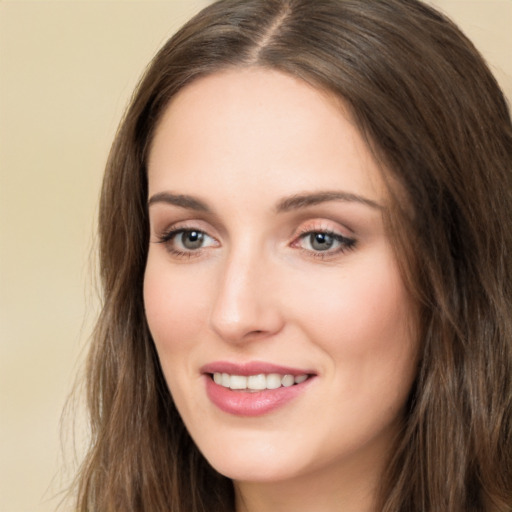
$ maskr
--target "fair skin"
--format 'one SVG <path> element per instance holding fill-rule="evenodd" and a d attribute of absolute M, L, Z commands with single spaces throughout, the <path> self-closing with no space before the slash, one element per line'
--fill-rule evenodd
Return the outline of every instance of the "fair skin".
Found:
<path fill-rule="evenodd" d="M 234 480 L 238 511 L 374 512 L 376 491 L 403 413 L 403 408 L 415 376 L 416 346 L 413 309 L 381 218 L 387 198 L 377 165 L 340 102 L 297 79 L 275 71 L 251 68 L 223 71 L 191 83 L 172 100 L 157 128 L 148 160 L 149 204 L 151 237 L 144 286 L 144 298 L 148 322 L 171 394 L 192 438 L 214 469 Z M 279 389 L 246 389 L 270 382 L 269 373 L 277 375 Z"/>

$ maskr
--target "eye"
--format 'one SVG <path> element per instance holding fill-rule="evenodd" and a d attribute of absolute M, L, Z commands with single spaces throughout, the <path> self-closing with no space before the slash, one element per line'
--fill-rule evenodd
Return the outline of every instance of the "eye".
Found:
<path fill-rule="evenodd" d="M 202 249 L 213 246 L 217 246 L 217 241 L 213 238 L 203 231 L 196 229 L 186 229 L 180 228 L 169 231 L 160 237 L 159 242 L 165 244 L 170 253 L 180 256 L 185 255 L 190 255 L 193 253 L 198 253 Z"/>
<path fill-rule="evenodd" d="M 174 237 L 175 244 L 186 250 L 196 250 L 202 247 L 208 237 L 204 232 L 193 230 L 185 230 L 177 233 Z"/>
<path fill-rule="evenodd" d="M 326 251 L 332 248 L 336 241 L 333 235 L 326 233 L 311 233 L 306 238 L 309 245 L 313 250 L 318 251 Z"/>
<path fill-rule="evenodd" d="M 338 233 L 327 231 L 319 231 L 308 231 L 301 234 L 298 239 L 294 242 L 293 246 L 298 247 L 315 255 L 330 255 L 339 253 L 354 247 L 356 242 L 354 239 L 346 237 Z"/>

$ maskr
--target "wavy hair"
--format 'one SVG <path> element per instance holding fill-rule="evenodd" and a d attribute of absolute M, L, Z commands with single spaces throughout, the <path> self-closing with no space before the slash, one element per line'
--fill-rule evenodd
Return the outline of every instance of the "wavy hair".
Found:
<path fill-rule="evenodd" d="M 233 484 L 209 466 L 188 435 L 168 391 L 145 319 L 142 289 L 149 237 L 148 227 L 146 163 L 152 137 L 165 108 L 176 93 L 196 79 L 227 68 L 258 66 L 288 73 L 342 99 L 382 169 L 393 202 L 386 219 L 405 280 L 419 307 L 421 356 L 404 423 L 380 490 L 380 511 L 389 512 L 512 512 L 512 127 L 505 98 L 478 51 L 450 20 L 418 0 L 220 0 L 203 10 L 170 39 L 152 61 L 138 87 L 118 131 L 106 166 L 99 213 L 100 269 L 103 291 L 102 311 L 94 333 L 87 366 L 87 392 L 91 425 L 91 445 L 78 477 L 78 506 L 79 511 L 219 512 L 234 511 Z"/>

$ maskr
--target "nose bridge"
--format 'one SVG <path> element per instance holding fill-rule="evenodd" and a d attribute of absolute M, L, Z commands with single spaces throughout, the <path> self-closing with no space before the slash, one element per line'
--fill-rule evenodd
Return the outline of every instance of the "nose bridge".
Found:
<path fill-rule="evenodd" d="M 274 294 L 270 293 L 271 263 L 261 250 L 248 242 L 239 244 L 231 249 L 227 255 L 218 277 L 217 290 L 211 313 L 211 327 L 219 336 L 228 341 L 236 342 L 246 340 L 256 336 L 269 335 L 279 331 L 281 324 L 280 313 L 277 306 L 273 300 Z"/>

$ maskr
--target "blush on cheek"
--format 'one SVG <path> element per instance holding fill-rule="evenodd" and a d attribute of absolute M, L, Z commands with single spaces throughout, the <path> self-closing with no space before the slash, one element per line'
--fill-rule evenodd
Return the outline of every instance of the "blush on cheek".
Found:
<path fill-rule="evenodd" d="M 190 343 L 197 338 L 196 333 L 201 327 L 207 317 L 206 312 L 207 305 L 204 291 L 200 285 L 201 281 L 190 279 L 178 271 L 170 271 L 165 266 L 159 265 L 149 258 L 144 280 L 144 300 L 146 316 L 151 333 L 159 351 L 170 351 L 177 350 L 181 345 Z"/>
<path fill-rule="evenodd" d="M 374 339 L 381 343 L 389 339 L 405 336 L 404 317 L 409 315 L 409 299 L 400 282 L 389 278 L 391 274 L 387 268 L 369 269 L 351 270 L 351 276 L 343 277 L 334 286 L 331 280 L 324 282 L 320 279 L 314 280 L 314 286 L 304 285 L 306 292 L 290 294 L 289 307 L 301 312 L 300 316 L 304 319 L 310 319 L 304 324 L 315 328 L 316 332 L 325 339 L 338 336 L 344 339 L 357 339 L 359 344 L 366 339 Z"/>

